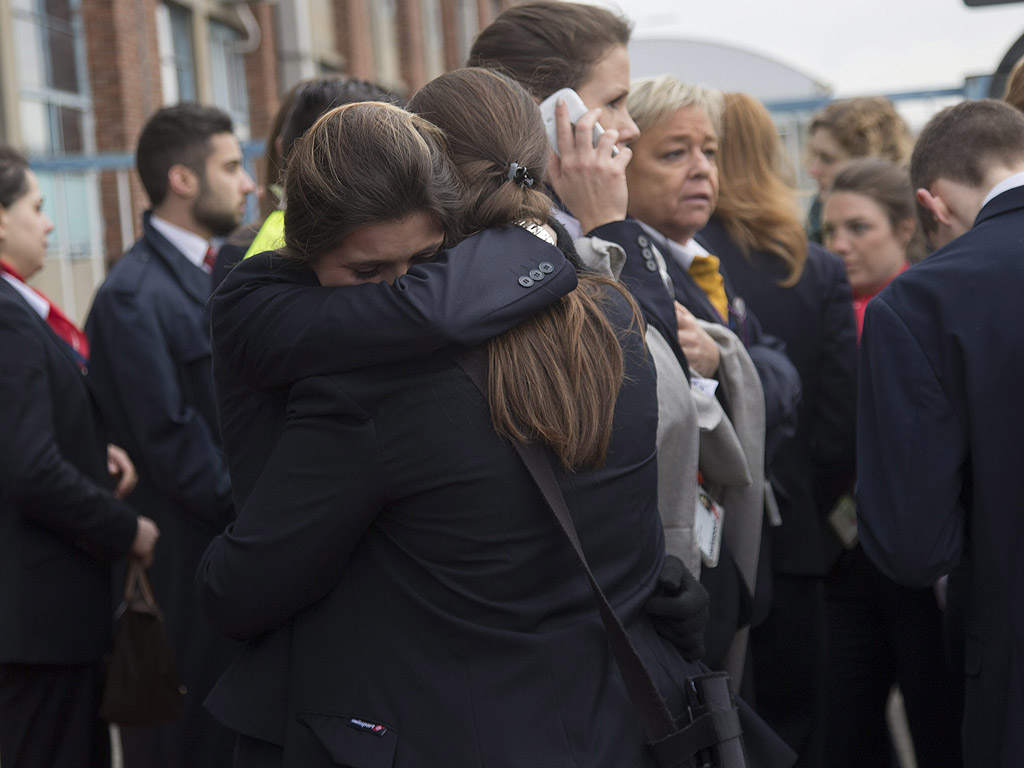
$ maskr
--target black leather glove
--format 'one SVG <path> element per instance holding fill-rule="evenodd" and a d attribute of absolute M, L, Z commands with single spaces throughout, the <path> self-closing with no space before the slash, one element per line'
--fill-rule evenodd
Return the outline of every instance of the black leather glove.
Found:
<path fill-rule="evenodd" d="M 704 634 L 709 618 L 709 595 L 697 579 L 690 574 L 680 559 L 672 555 L 667 555 L 655 590 L 645 605 L 645 609 L 650 616 L 657 631 L 676 646 L 686 660 L 697 661 L 705 655 Z"/>

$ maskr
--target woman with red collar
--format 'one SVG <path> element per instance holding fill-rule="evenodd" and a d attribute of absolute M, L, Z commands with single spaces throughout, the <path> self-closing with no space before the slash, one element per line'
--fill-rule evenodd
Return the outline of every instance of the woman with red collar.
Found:
<path fill-rule="evenodd" d="M 159 531 L 151 520 L 137 515 L 123 500 L 135 484 L 135 469 L 122 450 L 107 445 L 85 377 L 88 345 L 83 334 L 47 299 L 24 282 L 42 268 L 52 224 L 43 211 L 43 196 L 37 179 L 19 154 L 0 144 L 0 585 L 0 720 L 0 751 L 4 764 L 42 768 L 110 765 L 110 741 L 106 723 L 98 716 L 103 678 L 102 658 L 110 649 L 113 606 L 110 563 L 130 554 L 148 566 Z"/>

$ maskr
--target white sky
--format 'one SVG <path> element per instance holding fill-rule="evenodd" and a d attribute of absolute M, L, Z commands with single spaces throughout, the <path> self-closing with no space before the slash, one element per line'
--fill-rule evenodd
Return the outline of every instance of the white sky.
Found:
<path fill-rule="evenodd" d="M 684 0 L 596 0 L 596 4 L 619 7 L 635 24 L 634 37 L 678 37 L 720 43 L 748 49 L 784 62 L 831 86 L 836 96 L 960 87 L 966 76 L 992 74 L 1011 45 L 1024 33 L 1024 2 L 969 9 L 961 0 L 706 0 L 700 3 Z"/>

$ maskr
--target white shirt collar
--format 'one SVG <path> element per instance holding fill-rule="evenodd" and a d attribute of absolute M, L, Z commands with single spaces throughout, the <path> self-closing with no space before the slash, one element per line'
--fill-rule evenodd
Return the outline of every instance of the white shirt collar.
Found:
<path fill-rule="evenodd" d="M 37 312 L 44 320 L 48 317 L 50 309 L 50 303 L 30 287 L 22 281 L 3 271 L 0 275 L 20 293 L 33 310 Z"/>
<path fill-rule="evenodd" d="M 151 215 L 150 222 L 154 228 L 170 242 L 187 260 L 205 271 L 204 262 L 210 243 L 204 238 L 195 233 L 182 228 L 155 215 Z"/>
<path fill-rule="evenodd" d="M 683 244 L 674 241 L 654 228 L 643 222 L 639 224 L 653 237 L 658 245 L 664 245 L 668 250 L 670 255 L 688 272 L 695 257 L 702 257 L 710 255 L 709 251 L 692 238 Z"/>
<path fill-rule="evenodd" d="M 996 185 L 989 191 L 982 204 L 982 209 L 993 199 L 1002 193 L 1018 187 L 1024 186 L 1024 172 L 1020 172 L 1005 179 Z"/>

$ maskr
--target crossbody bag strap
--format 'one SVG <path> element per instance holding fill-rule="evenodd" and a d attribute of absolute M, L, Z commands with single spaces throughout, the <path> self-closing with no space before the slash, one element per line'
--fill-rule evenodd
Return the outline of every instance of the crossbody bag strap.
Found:
<path fill-rule="evenodd" d="M 675 722 L 643 661 L 635 649 L 621 622 L 615 614 L 592 572 L 579 541 L 576 530 L 551 466 L 542 448 L 536 443 L 529 444 L 516 441 L 513 445 L 554 513 L 564 533 L 572 545 L 587 575 L 591 589 L 595 597 L 608 640 L 623 678 L 629 695 L 649 741 L 653 743 L 665 740 L 677 732 Z M 477 349 L 460 353 L 456 360 L 483 395 L 485 402 L 488 400 L 485 363 L 481 350 Z"/>

